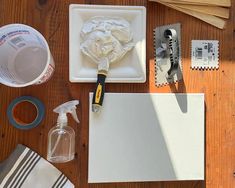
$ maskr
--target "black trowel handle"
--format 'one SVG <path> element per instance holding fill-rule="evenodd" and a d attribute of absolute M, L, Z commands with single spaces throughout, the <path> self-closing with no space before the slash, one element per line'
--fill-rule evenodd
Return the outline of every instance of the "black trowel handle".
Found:
<path fill-rule="evenodd" d="M 168 78 L 172 78 L 177 73 L 179 66 L 179 48 L 177 34 L 176 30 L 172 29 L 167 29 L 164 31 L 164 35 L 168 40 L 168 44 L 170 59 L 171 66 L 167 73 L 168 73 Z"/>
<path fill-rule="evenodd" d="M 97 78 L 96 88 L 93 95 L 92 106 L 92 111 L 94 112 L 98 112 L 100 109 L 103 103 L 104 96 L 105 90 L 105 83 L 106 75 L 108 74 L 104 73 L 98 73 Z"/>

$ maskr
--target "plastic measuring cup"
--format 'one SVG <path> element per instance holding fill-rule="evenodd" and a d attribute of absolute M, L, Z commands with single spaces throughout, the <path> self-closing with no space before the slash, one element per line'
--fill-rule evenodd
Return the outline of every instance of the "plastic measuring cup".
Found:
<path fill-rule="evenodd" d="M 23 87 L 31 85 L 40 84 L 46 82 L 52 75 L 54 71 L 55 67 L 53 58 L 46 40 L 38 31 L 31 27 L 23 24 L 11 24 L 0 27 L 0 83 L 12 87 Z"/>

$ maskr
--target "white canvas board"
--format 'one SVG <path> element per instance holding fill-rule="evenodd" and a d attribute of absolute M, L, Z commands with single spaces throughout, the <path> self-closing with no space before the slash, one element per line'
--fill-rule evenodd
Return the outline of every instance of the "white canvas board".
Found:
<path fill-rule="evenodd" d="M 92 93 L 90 93 L 89 120 L 89 152 L 88 183 L 115 182 L 165 181 L 178 180 L 204 180 L 204 94 L 173 94 L 123 93 L 106 93 L 102 110 L 100 114 L 93 113 L 91 109 Z"/>

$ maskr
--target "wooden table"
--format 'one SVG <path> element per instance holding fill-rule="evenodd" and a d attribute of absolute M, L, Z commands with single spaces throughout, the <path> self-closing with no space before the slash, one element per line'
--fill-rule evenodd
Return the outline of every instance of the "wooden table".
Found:
<path fill-rule="evenodd" d="M 45 84 L 23 88 L 10 88 L 0 84 L 0 161 L 4 160 L 12 152 L 16 145 L 20 143 L 25 145 L 36 151 L 45 158 L 47 147 L 47 134 L 50 128 L 55 124 L 57 116 L 52 112 L 53 108 L 62 103 L 74 99 L 79 99 L 81 103 L 78 109 L 78 114 L 80 118 L 81 122 L 79 126 L 70 118 L 70 125 L 76 130 L 76 159 L 71 162 L 59 165 L 55 165 L 78 187 L 83 188 L 109 188 L 113 187 L 120 188 L 202 188 L 200 187 L 213 188 L 231 188 L 235 187 L 235 179 L 232 174 L 235 169 L 235 75 L 235 3 L 233 3 L 230 19 L 225 30 L 220 30 L 213 27 L 194 18 L 156 3 L 148 2 L 144 0 L 67 0 L 0 0 L 0 26 L 12 23 L 24 23 L 32 26 L 43 34 L 49 43 L 56 65 L 56 70 L 51 80 Z M 107 92 L 172 92 L 205 93 L 206 117 L 206 161 L 205 168 L 206 174 L 205 181 L 156 182 L 142 183 L 92 184 L 87 184 L 88 168 L 88 93 L 94 89 L 95 84 L 83 83 L 70 83 L 68 74 L 69 70 L 68 50 L 69 46 L 68 37 L 69 27 L 68 22 L 69 4 L 73 3 L 99 4 L 132 5 L 142 5 L 147 7 L 147 82 L 143 84 L 107 84 Z M 154 70 L 153 29 L 157 26 L 179 22 L 182 23 L 182 56 L 184 81 L 173 87 L 168 86 L 156 88 L 154 82 Z M 34 96 L 42 100 L 46 107 L 46 114 L 44 119 L 40 126 L 28 131 L 17 130 L 10 125 L 6 116 L 6 108 L 13 99 L 23 95 L 29 95 Z M 218 70 L 210 71 L 199 71 L 190 69 L 190 47 L 192 39 L 215 39 L 220 41 L 220 66 Z M 30 112 L 26 117 L 30 118 Z"/>

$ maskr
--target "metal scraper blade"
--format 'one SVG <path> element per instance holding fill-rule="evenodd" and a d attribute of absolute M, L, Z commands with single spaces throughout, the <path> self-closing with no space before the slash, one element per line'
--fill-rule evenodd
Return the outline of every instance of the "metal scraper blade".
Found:
<path fill-rule="evenodd" d="M 155 73 L 156 71 L 155 79 L 155 83 L 157 87 L 163 86 L 168 84 L 173 83 L 180 81 L 183 77 L 182 72 L 181 51 L 181 26 L 178 22 L 177 24 L 167 25 L 158 27 L 154 29 L 154 33 L 155 61 Z M 173 29 L 175 30 L 177 34 L 178 52 L 178 58 L 179 64 L 178 68 L 176 72 L 172 77 L 168 77 L 168 72 L 171 66 L 170 56 L 168 52 L 168 50 L 166 50 L 167 39 L 164 35 L 164 32 L 168 29 Z"/>

